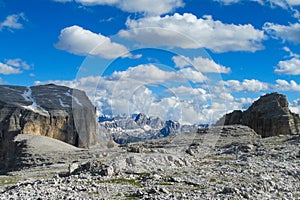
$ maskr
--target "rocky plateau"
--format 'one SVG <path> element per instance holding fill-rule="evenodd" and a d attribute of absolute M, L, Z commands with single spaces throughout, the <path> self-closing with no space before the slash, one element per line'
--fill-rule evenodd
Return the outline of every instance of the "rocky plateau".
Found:
<path fill-rule="evenodd" d="M 46 137 L 42 141 L 52 146 L 47 148 L 49 152 L 40 152 L 42 147 L 36 143 L 42 139 L 24 138 L 19 139 L 33 141 L 27 143 L 27 154 L 31 156 L 24 157 L 22 162 L 29 164 L 19 170 L 10 172 L 0 177 L 0 199 L 300 199 L 300 137 L 295 135 L 285 135 L 262 138 L 248 127 L 239 125 L 201 129 L 197 132 L 175 135 L 165 138 L 138 143 L 134 143 L 108 149 L 105 145 L 98 146 L 88 149 L 79 149 L 72 146 L 66 146 L 52 142 L 48 142 Z"/>
<path fill-rule="evenodd" d="M 0 175 L 0 199 L 300 199 L 300 136 L 297 122 L 299 116 L 290 112 L 285 97 L 275 93 L 261 97 L 248 110 L 235 117 L 230 114 L 220 119 L 228 125 L 212 126 L 175 134 L 171 134 L 166 137 L 137 142 L 118 145 L 113 141 L 102 140 L 86 148 L 80 148 L 43 135 L 17 134 L 13 139 L 14 143 L 18 145 L 20 153 L 16 159 L 19 164 L 19 168 L 12 170 L 6 171 Z M 137 124 L 141 127 L 154 126 L 146 116 L 135 117 L 133 125 Z M 245 125 L 246 116 L 250 118 L 248 126 Z M 162 130 L 166 124 L 162 123 L 162 126 L 156 129 Z M 256 122 L 260 126 L 253 126 Z"/>

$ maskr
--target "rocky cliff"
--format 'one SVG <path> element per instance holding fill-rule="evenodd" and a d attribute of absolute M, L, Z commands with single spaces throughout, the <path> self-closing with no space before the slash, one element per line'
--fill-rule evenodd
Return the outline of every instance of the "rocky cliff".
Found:
<path fill-rule="evenodd" d="M 0 86 L 0 151 L 1 161 L 5 161 L 9 159 L 14 159 L 17 149 L 17 145 L 14 141 L 15 136 L 19 134 L 26 134 L 48 136 L 62 141 L 78 147 L 87 147 L 97 142 L 98 137 L 96 133 L 97 124 L 95 111 L 94 107 L 84 92 L 66 87 L 49 84 L 50 85 L 45 85 L 29 87 L 15 86 Z M 4 162 L 6 165 L 11 162 Z"/>
<path fill-rule="evenodd" d="M 217 122 L 217 126 L 222 124 L 226 125 L 239 124 L 246 125 L 250 127 L 263 137 L 274 136 L 284 134 L 296 134 L 300 133 L 300 120 L 299 115 L 291 112 L 289 108 L 289 104 L 287 100 L 285 95 L 280 94 L 276 93 L 271 93 L 263 96 L 252 104 L 245 112 L 238 110 L 231 113 L 227 114 Z"/>

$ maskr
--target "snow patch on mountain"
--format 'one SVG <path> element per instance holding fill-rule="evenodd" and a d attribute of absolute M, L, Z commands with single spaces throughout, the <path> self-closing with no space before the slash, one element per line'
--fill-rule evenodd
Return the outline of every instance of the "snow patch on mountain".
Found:
<path fill-rule="evenodd" d="M 23 92 L 25 93 L 21 94 L 25 101 L 32 102 L 32 104 L 27 106 L 25 106 L 23 105 L 22 107 L 28 110 L 30 110 L 36 113 L 38 113 L 45 116 L 49 116 L 49 112 L 47 111 L 39 105 L 37 103 L 33 97 L 32 95 L 32 91 L 30 87 L 26 87 L 28 88 Z"/>
<path fill-rule="evenodd" d="M 22 96 L 25 100 L 26 101 L 33 102 L 34 100 L 32 97 L 32 91 L 30 87 L 27 87 L 27 88 L 22 95 Z"/>
<path fill-rule="evenodd" d="M 59 100 L 60 106 L 64 107 L 65 108 L 71 107 L 69 105 L 65 104 L 64 103 L 59 97 Z"/>
<path fill-rule="evenodd" d="M 74 97 L 71 93 L 70 95 L 70 91 L 69 91 L 65 93 L 65 95 L 70 97 L 74 100 L 73 101 L 77 102 L 75 103 L 79 105 L 79 106 L 83 106 L 80 102 L 77 97 Z"/>

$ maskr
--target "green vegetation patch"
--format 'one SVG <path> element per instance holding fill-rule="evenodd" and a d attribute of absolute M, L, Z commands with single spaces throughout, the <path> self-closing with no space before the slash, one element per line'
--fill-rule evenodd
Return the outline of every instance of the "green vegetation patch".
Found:
<path fill-rule="evenodd" d="M 210 181 L 211 182 L 213 183 L 217 181 L 215 178 L 211 178 Z"/>
<path fill-rule="evenodd" d="M 0 187 L 5 187 L 9 185 L 17 184 L 20 180 L 21 179 L 16 178 L 18 177 L 8 176 L 0 176 Z"/>

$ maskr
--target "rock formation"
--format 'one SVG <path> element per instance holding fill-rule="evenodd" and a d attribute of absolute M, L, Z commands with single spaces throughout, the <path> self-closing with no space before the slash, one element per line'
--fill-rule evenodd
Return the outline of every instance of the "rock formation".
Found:
<path fill-rule="evenodd" d="M 239 124 L 246 125 L 250 127 L 263 137 L 274 136 L 284 134 L 296 134 L 300 133 L 300 120 L 299 115 L 291 112 L 288 106 L 289 106 L 288 102 L 285 95 L 274 93 L 263 95 L 259 100 L 255 101 L 245 112 L 238 110 L 233 112 L 225 115 L 217 122 L 217 125 L 226 125 Z"/>
<path fill-rule="evenodd" d="M 26 134 L 46 136 L 65 142 L 78 147 L 87 147 L 97 142 L 98 138 L 96 134 L 97 123 L 96 120 L 95 108 L 94 107 L 84 92 L 66 87 L 50 84 L 48 85 L 44 85 L 31 87 L 13 86 L 0 86 L 0 151 L 1 161 L 5 161 L 0 163 L 6 165 L 11 162 L 5 162 L 10 159 L 14 159 L 17 149 L 14 139 L 18 134 Z"/>
<path fill-rule="evenodd" d="M 200 125 L 182 125 L 178 122 L 170 120 L 166 121 L 161 120 L 159 117 L 148 117 L 142 113 L 138 113 L 140 114 L 135 114 L 130 117 L 118 117 L 114 118 L 100 117 L 99 120 L 99 126 L 103 132 L 107 132 L 108 134 L 113 136 L 113 138 L 116 142 L 120 144 L 124 144 L 134 142 L 143 141 L 151 139 L 156 139 L 165 137 L 179 133 L 194 131 L 198 129 L 204 127 Z"/>
<path fill-rule="evenodd" d="M 169 120 L 167 121 L 166 122 L 166 126 L 162 129 L 160 131 L 160 135 L 161 133 L 163 137 L 166 137 L 173 134 L 181 132 L 180 131 L 180 124 L 178 122 L 170 120 Z"/>
<path fill-rule="evenodd" d="M 135 119 L 135 123 L 136 122 L 138 126 L 145 126 L 146 125 L 148 120 L 146 115 L 141 113 L 137 115 Z"/>

